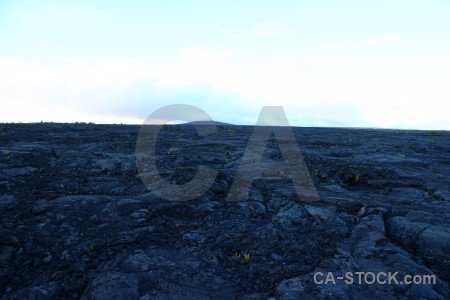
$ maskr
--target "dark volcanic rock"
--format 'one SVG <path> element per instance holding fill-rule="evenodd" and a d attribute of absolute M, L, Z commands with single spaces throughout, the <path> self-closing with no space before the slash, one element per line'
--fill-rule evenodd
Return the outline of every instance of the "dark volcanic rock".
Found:
<path fill-rule="evenodd" d="M 163 127 L 157 138 L 155 163 L 163 180 L 182 185 L 194 178 L 200 164 L 218 171 L 212 187 L 200 197 L 187 201 L 169 201 L 158 197 L 140 181 L 155 175 L 150 170 L 137 174 L 135 148 L 139 125 L 43 124 L 0 124 L 0 250 L 0 299 L 272 299 L 450 299 L 450 190 L 448 185 L 450 142 L 448 132 L 315 128 L 292 128 L 320 201 L 304 201 L 296 195 L 291 179 L 255 179 L 244 202 L 226 201 L 252 132 L 253 127 L 218 124 L 216 133 L 200 137 L 191 125 L 169 125 Z M 436 281 L 424 284 L 358 284 L 356 272 L 397 272 L 399 282 L 406 275 L 432 275 Z M 270 164 L 284 160 L 277 137 L 272 135 L 267 144 L 262 162 Z M 313 280 L 319 271 L 321 281 L 331 272 L 334 277 L 353 275 L 353 285 L 337 279 L 335 283 L 319 284 Z"/>

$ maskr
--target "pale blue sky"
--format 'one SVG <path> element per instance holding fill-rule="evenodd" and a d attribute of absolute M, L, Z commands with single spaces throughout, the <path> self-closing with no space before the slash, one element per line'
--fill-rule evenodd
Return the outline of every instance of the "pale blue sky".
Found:
<path fill-rule="evenodd" d="M 142 123 L 151 112 L 165 105 L 181 103 L 194 105 L 206 111 L 213 119 L 238 124 L 255 124 L 262 105 L 282 105 L 292 126 L 342 126 L 431 129 L 450 129 L 450 1 L 437 1 L 225 1 L 4 1 L 0 3 L 0 97 L 2 104 L 0 122 L 61 121 L 81 121 L 101 123 Z"/>

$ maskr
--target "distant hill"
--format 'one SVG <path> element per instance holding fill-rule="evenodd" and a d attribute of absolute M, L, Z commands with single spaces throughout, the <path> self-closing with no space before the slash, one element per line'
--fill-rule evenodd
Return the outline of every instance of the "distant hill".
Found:
<path fill-rule="evenodd" d="M 201 121 L 197 121 L 185 123 L 185 124 L 198 125 L 214 125 L 219 126 L 217 125 L 224 126 L 236 126 L 233 124 L 222 122 L 221 122 L 210 120 L 203 120 Z"/>

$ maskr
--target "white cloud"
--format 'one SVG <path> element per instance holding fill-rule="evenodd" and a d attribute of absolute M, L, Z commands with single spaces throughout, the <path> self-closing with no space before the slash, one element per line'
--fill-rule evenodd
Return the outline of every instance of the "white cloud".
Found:
<path fill-rule="evenodd" d="M 450 111 L 450 92 L 446 82 L 450 82 L 450 70 L 444 61 L 442 65 L 434 64 L 420 64 L 415 60 L 409 60 L 409 65 L 385 64 L 380 65 L 375 61 L 368 61 L 363 65 L 350 57 L 344 58 L 329 54 L 325 54 L 294 58 L 290 57 L 283 59 L 252 63 L 236 53 L 223 51 L 215 51 L 209 48 L 193 48 L 183 52 L 178 56 L 179 62 L 170 65 L 158 80 L 163 81 L 166 87 L 182 85 L 198 85 L 209 86 L 222 91 L 231 91 L 241 96 L 246 106 L 259 108 L 263 105 L 282 105 L 298 125 L 305 119 L 317 125 L 321 122 L 328 125 L 381 127 L 450 129 L 450 120 L 442 113 Z"/>
<path fill-rule="evenodd" d="M 58 67 L 35 63 L 25 63 L 9 58 L 0 58 L 0 96 L 2 100 L 1 121 L 109 121 L 138 123 L 138 116 L 151 107 L 145 101 L 145 107 L 135 99 L 153 97 L 164 96 L 153 101 L 153 105 L 160 105 L 180 103 L 179 99 L 185 99 L 183 103 L 197 105 L 216 119 L 223 121 L 255 123 L 262 105 L 282 105 L 292 125 L 360 126 L 435 129 L 450 129 L 450 120 L 447 115 L 450 110 L 450 91 L 447 86 L 450 81 L 450 62 L 419 64 L 411 59 L 407 65 L 392 63 L 381 65 L 377 62 L 367 61 L 363 64 L 350 58 L 327 54 L 256 61 L 249 60 L 234 51 L 203 46 L 181 50 L 173 59 L 164 64 L 149 63 L 133 60 L 87 64 L 71 58 Z M 152 90 L 135 88 L 140 83 L 150 86 Z M 197 89 L 187 97 L 182 96 L 192 88 Z M 112 105 L 116 106 L 115 110 L 107 109 Z M 170 95 L 171 90 L 180 91 Z M 120 112 L 121 107 L 127 108 Z"/>
<path fill-rule="evenodd" d="M 115 122 L 123 122 L 135 119 L 131 116 L 110 115 L 92 109 L 95 102 L 97 108 L 107 104 L 110 98 L 120 93 L 139 80 L 149 80 L 154 77 L 155 67 L 133 60 L 128 60 L 116 63 L 112 62 L 103 62 L 93 65 L 89 65 L 79 62 L 56 66 L 52 66 L 36 63 L 25 63 L 9 58 L 0 58 L 0 97 L 2 101 L 2 108 L 0 115 L 0 121 L 21 121 L 25 122 L 45 120 L 52 121 L 88 121 L 99 120 L 94 122 L 121 120 Z"/>

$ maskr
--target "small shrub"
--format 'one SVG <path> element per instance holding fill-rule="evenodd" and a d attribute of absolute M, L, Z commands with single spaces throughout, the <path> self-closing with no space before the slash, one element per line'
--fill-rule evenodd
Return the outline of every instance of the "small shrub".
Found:
<path fill-rule="evenodd" d="M 249 261 L 251 256 L 247 252 L 247 254 L 240 255 L 242 254 L 238 252 L 236 252 L 234 256 L 238 259 L 241 260 L 239 259 L 243 259 L 247 262 Z"/>

